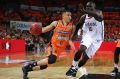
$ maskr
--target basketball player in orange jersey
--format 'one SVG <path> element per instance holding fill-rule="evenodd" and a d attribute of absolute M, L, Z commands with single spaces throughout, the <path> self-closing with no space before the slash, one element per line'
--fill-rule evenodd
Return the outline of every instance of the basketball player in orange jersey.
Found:
<path fill-rule="evenodd" d="M 118 69 L 119 58 L 120 50 L 120 38 L 117 42 L 117 43 L 114 55 L 114 69 L 111 74 L 113 76 L 117 76 L 119 74 Z"/>
<path fill-rule="evenodd" d="M 48 32 L 49 31 L 53 29 L 54 29 L 54 31 L 50 44 L 50 51 L 47 52 L 49 53 L 48 56 L 46 58 L 39 61 L 34 61 L 26 62 L 22 68 L 23 72 L 23 79 L 30 79 L 27 77 L 28 73 L 28 72 L 36 70 L 36 66 L 39 66 L 39 70 L 42 70 L 47 68 L 48 66 L 48 64 L 54 64 L 56 62 L 57 58 L 59 58 L 60 55 L 63 50 L 63 48 L 64 48 L 68 45 L 70 45 L 73 51 L 75 51 L 75 48 L 73 43 L 71 39 L 73 35 L 75 28 L 75 27 L 71 21 L 72 20 L 71 13 L 71 12 L 66 10 L 62 12 L 62 20 L 54 21 L 49 25 L 43 28 L 42 29 L 42 33 Z"/>

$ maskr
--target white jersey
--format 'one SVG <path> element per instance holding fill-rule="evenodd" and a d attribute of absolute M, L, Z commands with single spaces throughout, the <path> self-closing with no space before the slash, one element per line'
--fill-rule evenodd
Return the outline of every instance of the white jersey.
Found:
<path fill-rule="evenodd" d="M 98 40 L 102 40 L 103 42 L 104 38 L 104 21 L 100 21 L 102 22 L 96 20 L 94 17 L 88 17 L 88 14 L 86 14 L 85 22 L 84 22 L 82 30 L 83 30 L 83 37 L 87 34 L 88 35 L 93 39 Z"/>

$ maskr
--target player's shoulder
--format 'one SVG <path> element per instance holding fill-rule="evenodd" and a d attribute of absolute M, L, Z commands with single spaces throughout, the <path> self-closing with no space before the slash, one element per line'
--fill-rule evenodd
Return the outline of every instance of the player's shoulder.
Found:
<path fill-rule="evenodd" d="M 96 12 L 99 17 L 97 20 L 101 22 L 102 20 L 103 22 L 103 15 L 102 10 L 97 9 Z"/>
<path fill-rule="evenodd" d="M 53 25 L 55 28 L 57 26 L 58 22 L 59 21 L 54 21 L 50 24 Z"/>
<path fill-rule="evenodd" d="M 85 14 L 81 16 L 81 19 L 85 19 L 87 14 Z"/>
<path fill-rule="evenodd" d="M 52 23 L 57 24 L 60 22 L 62 22 L 62 20 L 55 20 L 57 21 L 53 21 Z"/>
<path fill-rule="evenodd" d="M 59 21 L 53 21 L 52 24 L 55 24 Z"/>
<path fill-rule="evenodd" d="M 80 23 L 84 23 L 86 16 L 86 14 L 85 14 L 81 16 L 79 20 Z"/>

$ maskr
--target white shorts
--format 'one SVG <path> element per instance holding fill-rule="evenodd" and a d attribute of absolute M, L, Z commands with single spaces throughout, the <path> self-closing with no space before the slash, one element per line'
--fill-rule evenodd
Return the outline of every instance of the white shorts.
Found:
<path fill-rule="evenodd" d="M 82 39 L 81 41 L 81 45 L 85 45 L 87 47 L 86 52 L 86 53 L 89 58 L 93 57 L 101 45 L 102 44 L 102 40 L 99 40 L 91 38 L 89 35 L 85 35 Z"/>

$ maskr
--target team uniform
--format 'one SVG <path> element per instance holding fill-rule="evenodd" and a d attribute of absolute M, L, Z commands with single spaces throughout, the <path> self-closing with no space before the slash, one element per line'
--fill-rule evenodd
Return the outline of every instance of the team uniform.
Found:
<path fill-rule="evenodd" d="M 48 57 L 51 53 L 50 51 L 52 50 L 52 54 L 56 55 L 58 58 L 60 55 L 65 49 L 69 44 L 69 41 L 72 34 L 73 29 L 73 25 L 72 22 L 70 23 L 66 26 L 63 25 L 62 20 L 59 20 L 57 23 L 57 25 L 55 29 L 54 28 L 54 32 L 51 40 L 51 44 L 49 48 L 47 48 L 51 50 L 48 50 Z"/>
<path fill-rule="evenodd" d="M 117 43 L 116 47 L 120 48 L 120 39 Z"/>
<path fill-rule="evenodd" d="M 120 50 L 120 40 L 118 40 L 115 51 L 116 54 L 117 52 L 119 56 Z"/>
<path fill-rule="evenodd" d="M 60 21 L 57 21 L 57 24 L 54 30 L 54 32 L 50 43 L 48 49 L 48 57 L 47 55 L 48 64 L 54 64 L 56 62 L 57 58 L 59 58 L 60 55 L 65 49 L 69 44 L 69 41 L 73 32 L 73 26 L 72 22 L 71 22 L 65 26 L 63 24 L 62 20 L 58 20 Z M 33 67 L 38 66 L 37 61 L 33 60 L 34 61 L 30 61 L 24 64 L 23 68 L 22 66 L 23 75 L 23 79 L 30 79 L 27 77 L 28 73 L 28 72 L 33 71 Z M 40 65 L 40 70 L 46 69 L 48 66 L 47 64 L 43 65 Z"/>
<path fill-rule="evenodd" d="M 104 23 L 102 20 L 101 22 L 97 21 L 94 17 L 89 17 L 88 14 L 86 14 L 85 21 L 83 25 L 83 29 L 82 27 L 83 33 L 81 43 L 81 45 L 85 45 L 87 48 L 86 53 L 89 58 L 90 58 L 95 55 L 96 51 L 98 50 L 102 43 L 104 39 Z"/>
<path fill-rule="evenodd" d="M 120 53 L 120 40 L 118 40 L 115 51 L 116 55 L 119 55 Z"/>
<path fill-rule="evenodd" d="M 114 69 L 111 73 L 111 75 L 117 77 L 119 73 L 118 66 L 119 60 L 120 48 L 120 40 L 118 40 L 117 43 L 114 55 Z"/>

